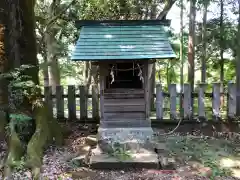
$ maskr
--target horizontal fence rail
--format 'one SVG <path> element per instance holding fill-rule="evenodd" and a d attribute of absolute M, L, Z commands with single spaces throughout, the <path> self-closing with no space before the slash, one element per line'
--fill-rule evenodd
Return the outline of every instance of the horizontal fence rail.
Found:
<path fill-rule="evenodd" d="M 151 119 L 154 120 L 159 121 L 163 120 L 176 121 L 182 118 L 187 121 L 206 120 L 213 120 L 217 121 L 229 119 L 235 119 L 236 109 L 236 87 L 234 83 L 229 83 L 226 91 L 221 93 L 220 83 L 214 83 L 212 86 L 212 93 L 206 93 L 206 85 L 201 83 L 193 93 L 191 90 L 191 86 L 188 84 L 184 84 L 183 91 L 182 93 L 177 93 L 177 88 L 176 84 L 169 85 L 168 92 L 163 91 L 161 84 L 156 84 L 156 93 L 153 94 L 154 104 L 151 114 Z M 99 94 L 99 90 L 97 85 L 93 85 L 91 88 L 91 94 L 88 94 L 85 86 L 75 86 L 72 85 L 68 86 L 57 86 L 55 94 L 52 93 L 52 87 L 44 87 L 44 94 L 42 96 L 52 111 L 52 116 L 58 118 L 59 120 L 64 119 L 74 120 L 78 119 L 84 122 L 99 122 L 100 117 Z"/>

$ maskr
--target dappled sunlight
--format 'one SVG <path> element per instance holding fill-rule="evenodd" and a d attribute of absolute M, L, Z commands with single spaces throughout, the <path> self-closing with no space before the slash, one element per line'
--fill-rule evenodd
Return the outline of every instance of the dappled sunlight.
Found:
<path fill-rule="evenodd" d="M 221 159 L 220 158 L 219 165 L 222 168 L 228 169 L 231 172 L 233 177 L 240 178 L 240 157 L 225 157 Z"/>
<path fill-rule="evenodd" d="M 227 168 L 240 167 L 240 159 L 235 158 L 231 158 L 225 157 L 224 159 L 223 157 L 220 161 L 220 166 L 224 168 Z"/>

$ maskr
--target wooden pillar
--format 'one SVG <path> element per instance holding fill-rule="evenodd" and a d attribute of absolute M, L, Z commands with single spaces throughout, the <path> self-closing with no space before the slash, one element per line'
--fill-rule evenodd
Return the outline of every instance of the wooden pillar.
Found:
<path fill-rule="evenodd" d="M 150 96 L 151 88 L 150 84 L 151 76 L 151 72 L 152 68 L 150 63 L 149 65 L 149 61 L 145 61 L 144 64 L 143 75 L 144 73 L 144 85 L 145 101 L 145 107 L 146 119 L 149 120 L 150 118 L 150 102 L 151 98 Z"/>
<path fill-rule="evenodd" d="M 68 88 L 68 119 L 71 120 L 76 120 L 76 105 L 75 90 L 75 86 L 73 85 L 69 85 Z"/>
<path fill-rule="evenodd" d="M 100 85 L 100 121 L 104 121 L 104 117 L 105 119 L 104 114 L 104 91 L 106 87 L 106 83 L 105 81 L 106 75 L 108 71 L 107 67 L 108 67 L 106 63 L 99 63 L 100 73 L 100 79 L 99 77 Z"/>
<path fill-rule="evenodd" d="M 184 112 L 184 119 L 190 119 L 188 120 L 192 119 L 193 111 L 191 100 L 191 88 L 190 84 L 184 84 L 184 98 L 183 102 Z"/>
<path fill-rule="evenodd" d="M 163 117 L 163 102 L 164 100 L 163 95 L 162 88 L 161 84 L 157 84 L 156 87 L 156 113 L 157 119 L 162 119 Z"/>
<path fill-rule="evenodd" d="M 213 93 L 212 106 L 213 118 L 214 120 L 218 120 L 220 117 L 220 83 L 213 83 L 213 91 L 212 95 Z"/>
<path fill-rule="evenodd" d="M 228 118 L 233 119 L 235 118 L 236 114 L 236 84 L 232 83 L 229 83 L 228 86 L 228 103 L 226 104 L 228 104 L 227 108 L 228 106 L 227 114 Z"/>
<path fill-rule="evenodd" d="M 176 107 L 177 101 L 176 102 L 177 97 L 176 86 L 176 84 L 171 84 L 169 85 L 170 99 L 170 118 L 171 120 L 175 120 L 177 117 L 176 111 Z"/>
<path fill-rule="evenodd" d="M 204 120 L 206 119 L 205 106 L 205 92 L 206 84 L 199 84 L 198 93 L 198 115 L 199 119 L 203 119 Z"/>

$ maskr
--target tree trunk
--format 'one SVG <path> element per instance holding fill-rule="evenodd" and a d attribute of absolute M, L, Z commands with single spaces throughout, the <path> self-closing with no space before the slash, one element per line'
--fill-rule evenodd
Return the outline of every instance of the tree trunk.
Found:
<path fill-rule="evenodd" d="M 92 80 L 92 72 L 91 63 L 89 62 L 84 62 L 84 80 L 85 80 L 84 84 L 86 88 L 86 91 L 89 92 L 89 90 Z"/>
<path fill-rule="evenodd" d="M 189 63 L 188 70 L 188 82 L 190 83 L 192 91 L 194 90 L 194 71 L 195 65 L 194 61 L 195 57 L 195 26 L 196 8 L 196 0 L 192 0 L 191 2 L 190 0 L 190 11 L 189 28 L 189 33 L 188 50 L 188 65 Z"/>
<path fill-rule="evenodd" d="M 206 60 L 207 48 L 206 50 L 207 46 L 207 13 L 209 2 L 205 1 L 204 2 L 203 23 L 202 40 L 203 44 L 202 42 L 203 47 L 202 54 L 202 62 L 201 75 L 201 79 L 202 83 L 205 83 L 206 81 Z"/>
<path fill-rule="evenodd" d="M 27 146 L 27 159 L 26 166 L 32 169 L 34 179 L 39 179 L 40 172 L 40 168 L 42 164 L 42 160 L 44 149 L 48 144 L 53 142 L 55 139 L 55 141 L 57 145 L 61 145 L 63 143 L 62 132 L 61 127 L 57 124 L 57 120 L 51 117 L 50 115 L 48 106 L 46 104 L 42 104 L 44 105 L 35 108 L 34 116 L 35 118 L 36 126 L 36 130 Z"/>
<path fill-rule="evenodd" d="M 54 37 L 51 33 L 47 33 L 45 36 L 45 40 L 47 49 L 48 69 L 49 85 L 52 86 L 52 91 L 54 95 L 56 91 L 56 86 L 60 85 L 60 73 L 59 69 L 58 60 L 55 54 L 56 52 L 56 50 L 54 48 L 55 41 Z"/>
<path fill-rule="evenodd" d="M 220 79 L 221 85 L 220 92 L 223 93 L 224 89 L 224 60 L 223 56 L 224 50 L 224 37 L 223 39 L 224 33 L 224 16 L 223 18 L 224 14 L 224 4 L 223 0 L 221 0 L 220 3 L 220 10 L 221 8 L 220 14 L 221 12 L 220 19 Z M 221 107 L 223 107 L 224 99 L 223 95 L 222 97 L 221 95 Z"/>
<path fill-rule="evenodd" d="M 43 69 L 44 83 L 44 87 L 49 86 L 50 83 L 49 82 L 48 65 L 48 62 L 46 49 L 44 46 L 43 52 L 44 50 L 43 55 L 43 59 L 44 63 L 43 61 L 44 64 Z"/>
<path fill-rule="evenodd" d="M 57 43 L 55 37 L 58 31 L 59 30 L 54 29 L 52 25 L 48 25 L 50 26 L 46 26 L 46 32 L 44 36 L 46 51 L 47 51 L 48 67 L 49 85 L 52 86 L 52 93 L 55 94 L 56 92 L 56 86 L 60 85 L 60 73 L 57 55 L 56 56 L 57 51 L 56 46 Z M 57 14 L 57 6 L 58 8 L 60 4 L 60 0 L 54 0 L 56 1 L 52 1 L 52 3 L 49 8 L 48 13 L 51 18 L 56 16 Z"/>
<path fill-rule="evenodd" d="M 183 90 L 184 76 L 183 78 L 184 74 L 183 76 L 184 62 L 183 46 L 183 9 L 184 5 L 183 4 L 183 0 L 181 0 L 181 2 L 180 7 L 181 5 L 180 14 L 180 54 L 181 70 L 180 78 L 181 90 L 182 95 L 183 94 Z M 180 104 L 180 109 L 181 117 L 183 117 L 183 98 L 181 95 Z"/>
<path fill-rule="evenodd" d="M 6 38 L 5 29 L 5 22 L 6 18 L 5 15 L 6 9 L 6 5 L 4 0 L 0 1 L 0 7 L 2 7 L 2 11 L 0 11 L 0 74 L 5 73 L 7 70 L 7 61 L 5 49 L 5 36 Z M 0 140 L 4 137 L 5 127 L 7 123 L 6 115 L 5 111 L 8 106 L 8 101 L 7 84 L 6 80 L 2 79 L 0 79 Z M 1 148 L 0 150 L 1 152 Z"/>
<path fill-rule="evenodd" d="M 36 67 L 27 70 L 26 73 L 27 75 L 31 76 L 35 84 L 39 84 L 38 72 L 39 72 L 38 66 L 37 51 L 36 44 L 35 23 L 35 15 L 34 10 L 35 4 L 35 0 L 22 0 L 18 2 L 20 2 L 21 15 L 21 27 L 22 31 L 20 35 L 20 51 L 21 55 L 18 57 L 21 57 L 21 65 L 24 64 L 29 64 L 34 66 Z"/>
<path fill-rule="evenodd" d="M 236 102 L 236 106 L 237 104 L 236 111 L 236 115 L 238 119 L 237 120 L 239 119 L 240 115 L 240 0 L 238 0 L 239 11 L 238 24 L 237 41 L 237 57 L 236 74 L 236 95 L 237 93 Z"/>

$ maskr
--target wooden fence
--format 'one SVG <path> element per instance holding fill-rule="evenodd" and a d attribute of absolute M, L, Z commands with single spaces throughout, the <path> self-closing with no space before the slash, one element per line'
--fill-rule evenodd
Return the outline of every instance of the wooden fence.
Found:
<path fill-rule="evenodd" d="M 151 119 L 154 120 L 159 121 L 163 120 L 176 121 L 181 118 L 191 121 L 200 119 L 211 120 L 222 120 L 235 117 L 236 109 L 236 87 L 234 83 L 229 83 L 225 91 L 220 93 L 220 83 L 215 83 L 211 85 L 212 87 L 212 92 L 206 94 L 206 85 L 202 84 L 198 85 L 197 91 L 192 93 L 189 84 L 184 84 L 183 93 L 177 93 L 176 84 L 171 84 L 168 89 L 168 92 L 164 92 L 160 84 L 156 84 L 156 94 L 153 94 L 154 98 L 154 107 L 151 113 Z M 99 95 L 97 86 L 92 86 L 92 94 L 87 94 L 85 86 L 71 86 L 64 87 L 59 85 L 56 89 L 56 94 L 52 94 L 51 87 L 44 87 L 44 97 L 47 104 L 53 111 L 52 115 L 59 119 L 65 119 L 74 120 L 78 119 L 84 122 L 99 122 Z M 65 89 L 67 92 L 63 93 Z"/>

